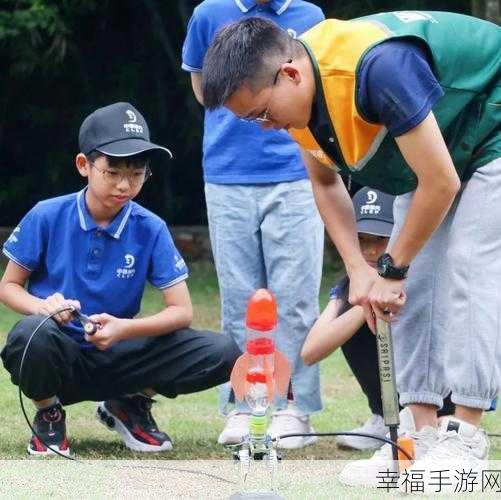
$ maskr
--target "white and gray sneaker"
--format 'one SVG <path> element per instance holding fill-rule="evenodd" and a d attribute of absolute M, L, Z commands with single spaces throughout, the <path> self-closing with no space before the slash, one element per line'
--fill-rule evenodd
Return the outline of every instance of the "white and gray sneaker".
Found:
<path fill-rule="evenodd" d="M 295 405 L 290 403 L 286 409 L 282 410 L 278 410 L 273 413 L 272 420 L 268 433 L 273 437 L 289 434 L 314 433 L 315 432 L 309 421 L 309 415 L 305 415 L 296 408 Z M 299 436 L 297 437 L 291 437 L 279 440 L 278 448 L 285 449 L 299 449 L 317 442 L 317 436 Z"/>
<path fill-rule="evenodd" d="M 218 443 L 223 445 L 240 443 L 249 432 L 250 414 L 236 411 L 238 410 L 233 410 L 227 415 L 225 427 L 218 437 Z"/>
<path fill-rule="evenodd" d="M 388 479 L 381 478 L 384 476 L 388 477 L 387 471 L 394 471 L 396 466 L 393 461 L 392 445 L 386 443 L 369 459 L 358 460 L 347 464 L 341 472 L 339 476 L 339 480 L 343 485 L 354 486 L 379 487 L 385 484 L 382 481 L 388 482 Z M 435 428 L 428 426 L 423 427 L 420 431 L 416 431 L 415 422 L 410 408 L 404 408 L 400 413 L 399 436 L 407 436 L 414 439 L 415 455 L 418 460 L 436 443 L 438 434 Z"/>
<path fill-rule="evenodd" d="M 441 418 L 437 441 L 421 459 L 417 459 L 400 477 L 399 484 L 400 491 L 408 493 L 425 493 L 430 494 L 449 493 L 463 493 L 481 491 L 482 483 L 482 471 L 488 469 L 488 463 L 489 441 L 484 431 L 479 429 L 473 425 L 450 416 Z"/>
<path fill-rule="evenodd" d="M 375 450 L 380 448 L 384 443 L 376 439 L 359 436 L 338 436 L 336 440 L 339 447 L 360 450 Z M 362 426 L 354 429 L 349 432 L 358 433 L 370 434 L 384 438 L 390 430 L 384 423 L 383 417 L 374 413 Z"/>

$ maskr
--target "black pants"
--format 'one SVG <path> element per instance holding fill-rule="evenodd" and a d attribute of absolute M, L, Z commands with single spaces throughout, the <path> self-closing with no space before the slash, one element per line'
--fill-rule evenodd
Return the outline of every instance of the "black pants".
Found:
<path fill-rule="evenodd" d="M 10 372 L 12 382 L 20 386 L 26 396 L 35 400 L 42 400 L 57 395 L 64 405 L 89 400 L 97 401 L 109 399 L 151 388 L 161 395 L 172 398 L 178 395 L 200 391 L 228 381 L 235 360 L 242 353 L 230 337 L 207 331 L 198 331 L 186 328 L 158 337 L 147 337 L 120 341 L 104 351 L 93 349 L 82 349 L 78 343 L 60 329 L 55 321 L 49 320 L 32 339 L 23 367 L 22 381 L 19 380 L 19 369 L 22 355 L 29 337 L 44 316 L 28 316 L 16 324 L 10 332 L 1 356 L 5 368 Z"/>
<path fill-rule="evenodd" d="M 382 416 L 382 410 L 381 391 L 378 367 L 378 361 L 376 337 L 372 333 L 365 323 L 342 347 L 343 353 L 351 369 L 367 398 L 372 413 Z M 450 399 L 450 394 L 444 401 L 443 406 L 438 413 L 439 416 L 454 414 L 454 405 Z"/>

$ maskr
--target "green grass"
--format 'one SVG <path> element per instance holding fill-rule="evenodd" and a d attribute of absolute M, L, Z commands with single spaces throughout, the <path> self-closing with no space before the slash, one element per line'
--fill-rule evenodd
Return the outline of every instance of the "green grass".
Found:
<path fill-rule="evenodd" d="M 174 441 L 175 451 L 154 456 L 134 454 L 122 447 L 117 435 L 108 431 L 94 419 L 95 404 L 91 402 L 80 403 L 67 408 L 68 433 L 73 451 L 82 459 L 119 459 L 144 458 L 201 459 L 228 458 L 228 453 L 215 442 L 224 423 L 217 413 L 217 392 L 215 388 L 201 393 L 179 397 L 173 400 L 159 398 L 154 410 L 158 425 L 167 431 Z M 317 431 L 349 430 L 363 422 L 370 414 L 365 398 L 340 353 L 336 353 L 321 364 L 324 410 L 311 418 Z M 17 459 L 26 457 L 26 446 L 30 434 L 19 408 L 17 388 L 11 384 L 6 370 L 0 368 L 0 459 Z M 195 312 L 194 327 L 219 330 L 219 298 L 216 278 L 212 266 L 207 263 L 193 263 L 189 285 Z M 345 460 L 369 455 L 362 453 L 339 450 L 330 438 L 319 439 L 316 445 L 300 451 L 287 452 L 286 458 L 308 458 Z M 4 343 L 6 334 L 19 316 L 0 305 L 0 347 Z M 142 315 L 158 310 L 162 305 L 160 295 L 148 286 L 142 304 Z M 501 432 L 501 420 L 498 413 L 488 413 L 484 419 L 485 428 L 491 432 Z M 334 279 L 335 270 L 328 268 L 324 274 L 320 304 L 325 305 L 328 289 Z M 501 460 L 501 439 L 492 439 L 491 459 Z M 26 400 L 26 407 L 32 412 L 31 404 Z"/>

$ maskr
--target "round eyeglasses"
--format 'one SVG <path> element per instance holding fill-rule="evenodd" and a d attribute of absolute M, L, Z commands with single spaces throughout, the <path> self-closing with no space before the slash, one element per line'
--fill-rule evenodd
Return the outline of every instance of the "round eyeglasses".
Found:
<path fill-rule="evenodd" d="M 116 185 L 120 183 L 126 178 L 130 186 L 135 188 L 143 185 L 152 175 L 152 173 L 149 167 L 134 169 L 127 169 L 123 168 L 117 169 L 100 169 L 91 162 L 89 162 L 92 168 L 94 168 L 102 174 L 104 181 L 111 185 Z"/>

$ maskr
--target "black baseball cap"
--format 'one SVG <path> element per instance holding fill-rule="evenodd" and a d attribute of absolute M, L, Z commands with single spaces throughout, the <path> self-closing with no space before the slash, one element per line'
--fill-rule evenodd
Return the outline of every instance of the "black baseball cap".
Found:
<path fill-rule="evenodd" d="M 125 157 L 148 151 L 165 151 L 172 158 L 173 156 L 169 149 L 150 142 L 149 128 L 142 114 L 128 102 L 119 102 L 98 109 L 85 118 L 80 128 L 79 135 L 79 148 L 82 153 L 87 154 L 94 150 L 113 157 Z"/>
<path fill-rule="evenodd" d="M 393 217 L 393 202 L 395 197 L 372 188 L 364 187 L 355 194 L 352 201 L 354 206 L 358 232 L 381 236 L 389 237 L 392 231 L 394 222 Z"/>

